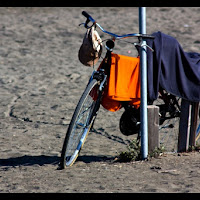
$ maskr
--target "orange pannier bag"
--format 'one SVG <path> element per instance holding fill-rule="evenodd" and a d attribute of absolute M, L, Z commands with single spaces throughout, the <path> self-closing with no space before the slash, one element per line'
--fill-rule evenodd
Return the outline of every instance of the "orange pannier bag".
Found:
<path fill-rule="evenodd" d="M 139 57 L 131 57 L 112 53 L 111 56 L 111 62 L 110 75 L 107 86 L 106 85 L 102 99 L 101 105 L 106 109 L 110 111 L 114 112 L 118 110 L 122 107 L 121 101 L 129 101 L 129 104 L 133 106 L 137 109 L 140 105 L 140 70 L 139 65 L 140 67 L 140 62 Z"/>

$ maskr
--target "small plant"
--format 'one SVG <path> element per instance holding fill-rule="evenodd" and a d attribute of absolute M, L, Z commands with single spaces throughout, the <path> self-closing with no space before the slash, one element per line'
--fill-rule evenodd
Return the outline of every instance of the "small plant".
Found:
<path fill-rule="evenodd" d="M 190 146 L 189 145 L 188 152 L 192 152 L 195 151 L 195 146 Z"/>
<path fill-rule="evenodd" d="M 165 152 L 165 150 L 164 146 L 162 146 L 158 148 L 158 147 L 155 148 L 152 153 L 151 152 L 149 156 L 152 157 L 156 158 L 161 155 L 161 154 Z"/>
<path fill-rule="evenodd" d="M 141 147 L 139 143 L 139 140 L 137 139 L 133 139 L 127 147 L 128 150 L 126 151 L 121 152 L 118 157 L 118 161 L 121 162 L 128 162 L 141 160 Z M 157 158 L 159 156 L 164 152 L 165 152 L 165 150 L 164 146 L 160 146 L 162 147 L 156 148 L 155 149 L 151 154 L 150 152 L 149 157 L 153 157 Z"/>
<path fill-rule="evenodd" d="M 189 146 L 188 151 L 188 152 L 199 151 L 200 149 L 200 144 L 196 144 L 195 146 Z"/>
<path fill-rule="evenodd" d="M 141 147 L 139 143 L 139 140 L 137 139 L 133 139 L 127 147 L 128 150 L 120 153 L 119 158 L 118 156 L 118 161 L 123 162 L 127 162 L 140 160 L 141 158 Z"/>

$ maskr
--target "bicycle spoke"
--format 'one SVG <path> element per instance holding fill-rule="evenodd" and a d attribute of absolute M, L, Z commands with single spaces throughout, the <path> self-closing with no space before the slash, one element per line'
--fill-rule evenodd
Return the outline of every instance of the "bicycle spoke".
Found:
<path fill-rule="evenodd" d="M 83 145 L 89 131 L 91 127 L 92 123 L 94 114 L 95 116 L 94 109 L 96 104 L 96 100 L 94 100 L 93 95 L 95 90 L 92 89 L 96 88 L 97 90 L 97 86 L 100 84 L 94 78 L 87 86 L 84 92 L 81 97 L 73 115 L 69 126 L 67 132 L 63 146 L 61 157 L 61 161 L 60 163 L 61 167 L 70 166 L 74 163 L 77 157 L 79 152 Z"/>
<path fill-rule="evenodd" d="M 160 107 L 160 123 L 159 130 L 160 140 L 160 144 L 164 146 L 167 151 L 175 151 L 177 150 L 178 136 L 179 125 L 180 115 L 180 98 L 169 94 L 164 91 L 161 91 L 161 93 L 158 98 L 155 102 L 154 104 Z"/>

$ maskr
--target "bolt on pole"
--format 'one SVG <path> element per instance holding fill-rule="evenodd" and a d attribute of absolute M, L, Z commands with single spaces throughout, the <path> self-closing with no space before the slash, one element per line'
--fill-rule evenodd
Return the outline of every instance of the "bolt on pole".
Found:
<path fill-rule="evenodd" d="M 148 128 L 147 109 L 147 57 L 146 46 L 146 41 L 142 39 L 142 46 L 140 49 L 140 64 L 141 90 L 141 97 L 140 116 L 141 124 L 140 128 L 141 134 L 141 150 L 142 158 L 143 160 L 147 159 L 148 153 Z M 146 8 L 144 7 L 139 7 L 139 33 L 144 34 L 146 34 Z"/>

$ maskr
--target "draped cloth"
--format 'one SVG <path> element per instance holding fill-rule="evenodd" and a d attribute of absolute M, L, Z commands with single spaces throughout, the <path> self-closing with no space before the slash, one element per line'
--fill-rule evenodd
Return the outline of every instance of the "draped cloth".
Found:
<path fill-rule="evenodd" d="M 154 49 L 154 53 L 147 48 L 147 65 L 148 87 L 148 96 L 151 101 L 157 99 L 159 88 L 160 86 L 168 92 L 174 95 L 193 102 L 200 102 L 200 54 L 195 52 L 184 52 L 181 46 L 176 39 L 172 37 L 161 32 L 157 32 L 152 34 L 156 38 L 153 40 L 148 39 L 147 43 L 150 47 Z"/>
<path fill-rule="evenodd" d="M 134 105 L 137 109 L 140 105 L 140 74 L 139 76 L 140 70 L 139 66 L 140 64 L 139 57 L 131 57 L 112 53 L 111 56 L 111 62 L 110 73 L 107 86 L 106 86 L 104 94 L 102 100 L 102 106 L 106 109 L 113 112 L 119 110 L 122 106 L 121 102 L 124 101 L 128 101 L 130 105 Z"/>

